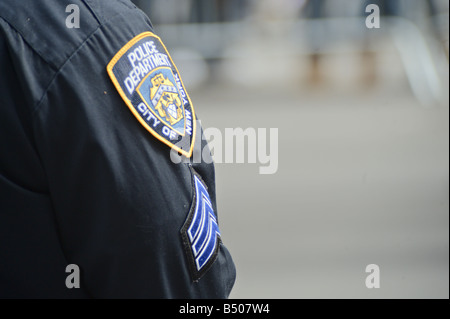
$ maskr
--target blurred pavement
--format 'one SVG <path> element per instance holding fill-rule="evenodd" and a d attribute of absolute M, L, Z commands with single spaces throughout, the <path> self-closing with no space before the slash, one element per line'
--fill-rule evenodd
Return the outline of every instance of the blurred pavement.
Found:
<path fill-rule="evenodd" d="M 332 58 L 325 62 L 328 80 L 318 88 L 310 86 L 299 78 L 263 86 L 249 87 L 224 81 L 222 72 L 215 83 L 191 90 L 191 97 L 204 127 L 215 127 L 224 132 L 225 128 L 279 128 L 279 171 L 273 175 L 260 175 L 256 164 L 216 164 L 219 219 L 224 241 L 234 257 L 238 276 L 231 298 L 449 298 L 449 118 L 448 101 L 441 105 L 425 108 L 414 99 L 402 74 L 396 55 L 388 54 L 382 59 L 386 73 L 375 88 L 365 89 L 358 84 L 358 63 L 349 63 L 349 57 Z M 379 265 L 381 272 L 381 289 L 367 289 L 365 267 L 373 263 Z M 258 74 L 253 60 L 234 62 L 241 73 Z M 339 82 L 339 68 L 348 68 L 347 74 L 357 75 L 352 79 L 347 77 Z M 297 71 L 300 75 L 308 72 L 300 67 Z M 227 61 L 227 68 L 233 68 L 232 62 Z"/>

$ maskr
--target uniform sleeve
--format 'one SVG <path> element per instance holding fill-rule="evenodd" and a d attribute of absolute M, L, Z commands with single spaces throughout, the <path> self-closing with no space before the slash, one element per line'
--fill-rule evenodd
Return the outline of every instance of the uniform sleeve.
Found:
<path fill-rule="evenodd" d="M 150 134 L 129 110 L 108 76 L 106 67 L 117 52 L 133 37 L 151 29 L 148 19 L 136 9 L 133 14 L 119 15 L 113 21 L 103 25 L 85 41 L 61 67 L 35 111 L 33 122 L 33 128 L 37 146 L 46 175 L 62 248 L 68 262 L 78 265 L 81 270 L 81 288 L 94 298 L 227 298 L 234 283 L 235 273 L 234 265 L 226 248 L 220 243 L 215 261 L 206 274 L 198 282 L 192 279 L 185 247 L 180 231 L 188 218 L 195 196 L 192 170 L 193 166 L 188 163 L 172 163 L 170 156 L 170 148 Z M 197 168 L 209 189 L 214 190 L 213 168 L 211 164 L 199 163 Z M 213 202 L 215 208 L 215 194 L 210 194 Z M 197 148 L 201 150 L 202 144 L 198 143 Z"/>

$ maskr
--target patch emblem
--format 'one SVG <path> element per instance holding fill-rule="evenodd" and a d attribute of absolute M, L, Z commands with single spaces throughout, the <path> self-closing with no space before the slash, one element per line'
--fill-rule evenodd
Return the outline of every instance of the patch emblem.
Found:
<path fill-rule="evenodd" d="M 151 32 L 144 32 L 131 40 L 116 54 L 107 67 L 108 74 L 122 98 L 131 111 L 141 124 L 156 138 L 187 157 L 191 157 L 194 145 L 196 128 L 195 113 L 192 103 L 186 91 L 178 71 L 161 39 Z"/>
<path fill-rule="evenodd" d="M 190 212 L 186 221 L 181 230 L 181 235 L 184 243 L 192 274 L 194 281 L 198 280 L 207 272 L 214 262 L 217 257 L 221 240 L 221 236 L 216 216 L 213 210 L 209 194 L 206 187 L 198 174 L 193 171 L 194 200 Z"/>

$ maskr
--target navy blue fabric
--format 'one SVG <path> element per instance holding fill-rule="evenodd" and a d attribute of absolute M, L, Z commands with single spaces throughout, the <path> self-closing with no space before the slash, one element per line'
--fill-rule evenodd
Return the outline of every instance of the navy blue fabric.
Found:
<path fill-rule="evenodd" d="M 228 250 L 222 244 L 212 266 L 197 283 L 193 281 L 180 232 L 187 218 L 194 199 L 194 194 L 190 164 L 198 172 L 207 187 L 213 210 L 217 212 L 213 164 L 184 162 L 177 164 L 170 160 L 170 148 L 150 134 L 131 113 L 107 74 L 106 66 L 121 48 L 137 35 L 153 30 L 148 17 L 128 0 L 20 0 L 1 0 L 0 5 L 0 298 L 227 298 L 235 281 L 235 268 Z M 78 4 L 81 15 L 81 28 L 68 30 L 65 25 L 67 4 Z M 65 285 L 67 264 L 77 264 L 81 271 L 80 289 L 68 289 Z M 201 153 L 206 144 L 199 138 L 202 130 L 198 129 L 194 154 Z"/>

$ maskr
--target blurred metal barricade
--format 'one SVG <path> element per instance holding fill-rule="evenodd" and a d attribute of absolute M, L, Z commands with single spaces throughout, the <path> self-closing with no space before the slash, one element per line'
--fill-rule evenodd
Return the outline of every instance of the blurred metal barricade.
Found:
<path fill-rule="evenodd" d="M 446 84 L 443 78 L 448 77 L 448 61 L 437 41 L 446 42 L 448 50 L 448 24 L 448 2 L 441 0 L 337 0 L 330 1 L 321 0 L 178 0 L 135 0 L 136 4 L 148 13 L 158 33 L 162 36 L 169 47 L 189 50 L 208 62 L 239 57 L 253 58 L 250 51 L 235 49 L 244 43 L 265 41 L 270 42 L 279 42 L 282 37 L 290 51 L 284 50 L 285 55 L 311 56 L 312 69 L 319 69 L 320 56 L 340 53 L 344 50 L 355 51 L 367 56 L 369 65 L 374 64 L 374 55 L 378 54 L 377 39 L 388 39 L 397 49 L 402 60 L 405 73 L 414 94 L 425 105 L 430 105 L 442 100 Z M 365 7 L 369 4 L 379 5 L 382 16 L 382 27 L 375 31 L 365 27 L 366 12 Z"/>

